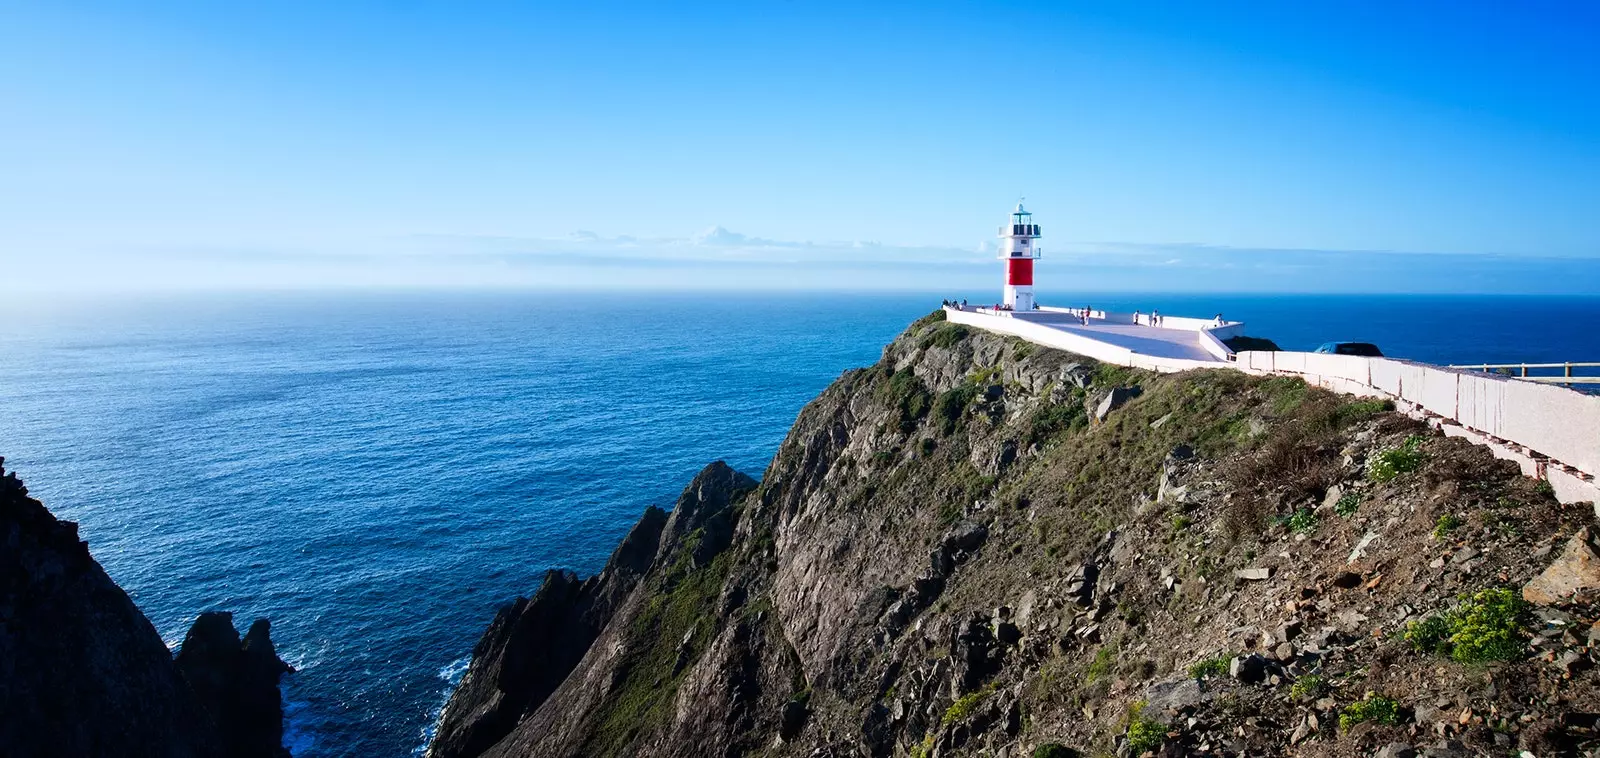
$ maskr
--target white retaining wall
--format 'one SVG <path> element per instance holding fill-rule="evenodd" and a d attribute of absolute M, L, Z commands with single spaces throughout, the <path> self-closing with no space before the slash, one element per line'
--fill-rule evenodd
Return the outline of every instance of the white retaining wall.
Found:
<path fill-rule="evenodd" d="M 1231 368 L 1259 375 L 1295 375 L 1312 384 L 1342 393 L 1393 399 L 1401 409 L 1430 419 L 1448 435 L 1460 436 L 1488 447 L 1499 457 L 1517 462 L 1527 475 L 1548 480 L 1562 502 L 1592 501 L 1600 514 L 1600 397 L 1562 387 L 1396 359 L 1280 351 L 1218 352 L 1203 342 L 1220 362 L 1159 358 L 1018 319 L 951 309 L 946 312 L 950 321 L 1015 336 L 1105 362 L 1165 372 L 1205 368 Z M 1206 329 L 1212 322 L 1185 318 L 1198 324 L 1196 330 L 1226 351 L 1217 337 L 1231 336 L 1232 322 L 1222 330 Z"/>

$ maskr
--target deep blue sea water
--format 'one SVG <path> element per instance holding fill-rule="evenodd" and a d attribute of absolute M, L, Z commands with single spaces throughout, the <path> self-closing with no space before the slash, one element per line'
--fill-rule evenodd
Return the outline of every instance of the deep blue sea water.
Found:
<path fill-rule="evenodd" d="M 296 756 L 404 756 L 416 750 L 471 648 L 500 602 L 533 591 L 549 566 L 593 572 L 648 503 L 668 505 L 698 468 L 718 457 L 758 476 L 801 406 L 845 369 L 874 362 L 885 342 L 946 294 L 988 300 L 990 292 L 923 295 L 713 295 L 375 294 L 195 295 L 117 300 L 0 301 L 0 454 L 58 516 L 79 522 L 93 553 L 173 644 L 196 614 L 216 608 L 271 618 L 281 654 L 300 669 L 285 684 Z M 1376 342 L 1390 354 L 1434 362 L 1600 360 L 1600 300 L 1596 299 L 1091 294 L 1061 304 L 1239 318 L 1291 350 L 1338 338 Z"/>

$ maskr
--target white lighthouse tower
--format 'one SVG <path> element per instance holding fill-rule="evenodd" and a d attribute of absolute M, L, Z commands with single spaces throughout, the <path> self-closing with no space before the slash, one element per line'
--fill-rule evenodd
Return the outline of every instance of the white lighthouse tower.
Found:
<path fill-rule="evenodd" d="M 1006 272 L 1003 304 L 1015 311 L 1029 311 L 1037 309 L 1033 293 L 1033 262 L 1041 256 L 1036 242 L 1041 236 L 1040 227 L 1032 222 L 1032 214 L 1024 210 L 1020 202 L 1010 217 L 1010 223 L 999 228 L 999 235 L 1002 240 L 998 257 L 1005 261 Z"/>

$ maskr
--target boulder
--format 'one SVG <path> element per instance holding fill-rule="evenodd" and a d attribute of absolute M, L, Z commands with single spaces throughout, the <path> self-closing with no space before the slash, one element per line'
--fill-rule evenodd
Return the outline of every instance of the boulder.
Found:
<path fill-rule="evenodd" d="M 1131 387 L 1120 387 L 1112 388 L 1100 401 L 1096 409 L 1094 420 L 1102 423 L 1113 411 L 1142 394 L 1142 389 L 1136 385 Z"/>
<path fill-rule="evenodd" d="M 1570 539 L 1562 554 L 1546 569 L 1523 587 L 1522 596 L 1526 601 L 1539 605 L 1552 605 L 1573 600 L 1575 596 L 1592 594 L 1600 589 L 1600 556 L 1591 540 L 1590 531 L 1586 526 Z"/>
<path fill-rule="evenodd" d="M 1244 683 L 1259 683 L 1266 680 L 1271 663 L 1263 656 L 1253 653 L 1248 655 L 1236 656 L 1231 660 L 1229 672 L 1230 676 Z"/>
<path fill-rule="evenodd" d="M 1378 751 L 1375 755 L 1375 758 L 1415 758 L 1416 754 L 1416 750 L 1409 744 L 1398 742 L 1391 742 Z"/>

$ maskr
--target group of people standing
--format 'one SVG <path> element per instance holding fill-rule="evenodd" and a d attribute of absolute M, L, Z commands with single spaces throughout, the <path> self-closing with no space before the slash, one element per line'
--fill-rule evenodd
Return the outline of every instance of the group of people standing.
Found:
<path fill-rule="evenodd" d="M 1152 310 L 1148 320 L 1150 326 L 1160 327 L 1162 323 L 1162 317 L 1157 310 Z M 1140 319 L 1141 313 L 1136 310 L 1133 314 L 1133 325 L 1141 325 Z"/>

